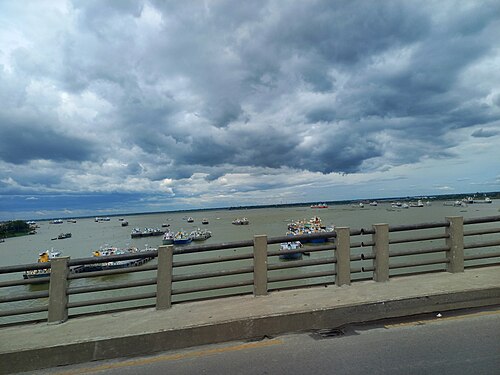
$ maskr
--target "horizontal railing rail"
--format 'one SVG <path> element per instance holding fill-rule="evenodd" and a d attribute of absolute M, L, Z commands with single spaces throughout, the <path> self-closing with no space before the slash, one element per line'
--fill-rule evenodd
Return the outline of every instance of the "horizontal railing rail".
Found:
<path fill-rule="evenodd" d="M 321 285 L 347 285 L 360 280 L 388 281 L 389 277 L 434 272 L 463 272 L 465 268 L 500 264 L 500 238 L 494 236 L 500 234 L 500 216 L 476 218 L 448 217 L 444 221 L 406 225 L 375 224 L 370 228 L 353 229 L 346 227 L 336 227 L 334 231 L 292 236 L 268 237 L 264 234 L 249 240 L 178 248 L 171 245 L 161 246 L 157 249 L 130 254 L 76 259 L 66 257 L 56 258 L 48 262 L 0 267 L 0 275 L 14 274 L 17 278 L 21 272 L 47 270 L 46 277 L 6 280 L 0 281 L 0 289 L 9 291 L 0 296 L 0 318 L 11 317 L 6 323 L 36 321 L 63 322 L 69 317 L 143 307 L 155 307 L 160 310 L 167 309 L 174 303 L 248 294 L 264 295 L 272 291 Z M 288 250 L 276 249 L 275 245 L 295 241 L 311 241 L 323 243 Z M 99 269 L 103 263 L 116 264 L 125 261 L 135 261 L 132 267 L 112 269 Z M 486 225 L 480 228 L 464 229 L 472 225 Z"/>

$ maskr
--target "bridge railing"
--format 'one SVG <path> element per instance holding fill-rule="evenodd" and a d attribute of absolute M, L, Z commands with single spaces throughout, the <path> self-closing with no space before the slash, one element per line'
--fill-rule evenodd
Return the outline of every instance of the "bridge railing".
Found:
<path fill-rule="evenodd" d="M 449 217 L 440 222 L 393 226 L 386 224 L 374 224 L 371 228 L 355 229 L 336 227 L 334 231 L 292 237 L 294 241 L 319 241 L 323 243 L 286 251 L 280 250 L 278 244 L 290 241 L 290 236 L 272 237 L 257 235 L 252 240 L 177 248 L 171 245 L 161 246 L 156 250 L 127 255 L 106 256 L 106 262 L 138 259 L 142 265 L 127 268 L 86 272 L 78 272 L 82 267 L 103 262 L 102 258 L 71 259 L 67 257 L 56 258 L 47 263 L 0 267 L 0 274 L 13 274 L 18 278 L 0 282 L 0 311 L 0 325 L 40 321 L 63 322 L 72 317 L 135 308 L 154 307 L 159 310 L 167 309 L 177 303 L 246 294 L 261 296 L 272 291 L 318 285 L 341 286 L 360 281 L 388 282 L 391 277 L 427 272 L 463 272 L 465 268 L 500 265 L 500 216 L 465 219 L 461 217 Z M 23 280 L 18 277 L 20 272 L 50 268 L 50 277 Z M 281 257 L 298 253 L 301 259 L 284 262 Z"/>

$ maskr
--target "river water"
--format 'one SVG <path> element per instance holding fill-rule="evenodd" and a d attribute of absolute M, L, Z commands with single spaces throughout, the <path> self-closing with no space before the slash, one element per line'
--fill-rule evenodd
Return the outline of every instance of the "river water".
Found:
<path fill-rule="evenodd" d="M 105 245 L 120 247 L 134 246 L 142 249 L 147 245 L 154 247 L 161 245 L 161 236 L 132 239 L 130 235 L 132 228 L 161 227 L 163 223 L 168 223 L 171 231 L 183 230 L 190 231 L 199 227 L 212 231 L 212 237 L 205 241 L 192 244 L 209 244 L 234 241 L 249 240 L 255 235 L 265 234 L 271 237 L 285 235 L 288 221 L 302 219 L 308 219 L 318 215 L 327 226 L 347 226 L 353 229 L 369 228 L 376 223 L 387 223 L 391 225 L 398 225 L 442 221 L 448 216 L 461 216 L 468 218 L 500 215 L 500 200 L 495 200 L 490 204 L 471 204 L 466 207 L 449 206 L 448 202 L 434 201 L 420 208 L 392 208 L 390 202 L 380 202 L 376 207 L 365 204 L 364 209 L 354 205 L 332 205 L 325 209 L 314 209 L 307 206 L 231 210 L 225 209 L 205 211 L 176 212 L 120 216 L 130 223 L 128 227 L 122 227 L 118 217 L 111 217 L 110 221 L 96 222 L 94 218 L 77 218 L 75 224 L 64 219 L 62 224 L 52 224 L 48 221 L 37 221 L 39 227 L 35 235 L 6 239 L 5 243 L 0 243 L 1 266 L 35 263 L 39 252 L 53 248 L 72 258 L 90 257 L 93 251 Z M 129 281 L 138 278 L 137 273 L 124 275 L 76 280 L 72 281 L 71 286 L 98 284 L 110 281 Z M 25 293 L 29 290 L 44 290 L 45 285 L 12 287 L 7 291 L 0 289 L 1 294 Z M 19 302 L 8 307 L 0 305 L 0 310 L 46 303 L 46 299 Z M 250 225 L 236 226 L 231 223 L 234 219 L 245 217 L 250 221 Z M 60 234 L 71 232 L 73 237 L 60 240 L 52 240 Z M 19 274 L 0 275 L 0 281 L 23 276 Z M 238 275 L 225 278 L 225 282 L 243 280 Z M 200 281 L 184 282 L 183 287 L 199 285 Z M 128 291 L 112 291 L 107 294 L 118 295 Z M 202 218 L 210 220 L 208 225 L 201 225 Z M 222 269 L 225 264 L 214 265 L 212 269 Z M 194 219 L 193 224 L 186 221 L 188 215 Z M 195 258 L 197 254 L 190 254 L 187 259 Z M 83 298 L 77 295 L 71 297 L 77 300 Z M 252 264 L 243 260 L 242 265 Z M 291 271 L 281 270 L 278 274 Z M 6 319 L 10 318 L 0 318 L 0 323 Z M 189 268 L 183 273 L 190 273 Z"/>

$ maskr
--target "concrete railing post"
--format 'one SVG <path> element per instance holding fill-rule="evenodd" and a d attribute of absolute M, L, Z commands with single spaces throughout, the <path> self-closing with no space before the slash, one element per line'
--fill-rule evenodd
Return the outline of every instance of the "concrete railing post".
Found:
<path fill-rule="evenodd" d="M 158 310 L 170 308 L 172 299 L 172 286 L 173 264 L 173 253 L 174 245 L 168 245 L 166 246 L 160 246 L 158 249 L 157 281 L 156 309 Z"/>
<path fill-rule="evenodd" d="M 258 296 L 267 295 L 268 292 L 267 287 L 267 235 L 254 235 L 254 244 L 253 248 L 254 254 L 254 296 Z"/>
<path fill-rule="evenodd" d="M 336 267 L 335 284 L 338 286 L 347 285 L 351 285 L 350 264 L 350 231 L 348 227 L 336 227 L 335 231 L 337 235 L 336 240 L 336 252 L 335 252 L 337 261 L 336 263 Z"/>
<path fill-rule="evenodd" d="M 445 217 L 449 225 L 446 229 L 446 234 L 449 236 L 446 240 L 446 244 L 449 248 L 449 251 L 447 253 L 447 258 L 449 261 L 447 264 L 447 271 L 453 273 L 464 272 L 464 245 L 463 222 L 463 217 L 453 216 L 455 217 Z"/>
<path fill-rule="evenodd" d="M 389 228 L 388 224 L 374 224 L 372 226 L 375 232 L 372 236 L 372 239 L 374 243 L 372 250 L 375 255 L 373 262 L 374 269 L 373 274 L 373 280 L 379 282 L 389 281 Z"/>
<path fill-rule="evenodd" d="M 48 318 L 48 323 L 64 323 L 68 318 L 68 297 L 67 293 L 69 268 L 68 264 L 70 257 L 58 257 L 50 260 L 51 267 L 49 289 Z"/>

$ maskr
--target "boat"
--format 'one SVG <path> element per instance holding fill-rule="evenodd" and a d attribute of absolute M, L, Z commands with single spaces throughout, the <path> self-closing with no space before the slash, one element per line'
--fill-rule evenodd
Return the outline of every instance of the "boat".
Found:
<path fill-rule="evenodd" d="M 328 205 L 325 203 L 317 203 L 319 204 L 315 204 L 311 205 L 311 208 L 314 209 L 323 209 L 328 208 Z"/>
<path fill-rule="evenodd" d="M 30 279 L 35 278 L 46 277 L 50 276 L 51 270 L 49 267 L 44 269 L 38 269 L 25 271 L 23 275 L 23 279 Z M 41 252 L 38 258 L 38 263 L 47 263 L 51 260 L 55 258 L 60 257 L 62 253 L 53 249 Z"/>
<path fill-rule="evenodd" d="M 62 233 L 58 235 L 57 239 L 64 239 L 71 238 L 72 236 L 72 234 L 68 232 L 69 233 Z"/>
<path fill-rule="evenodd" d="M 162 223 L 162 225 L 160 226 L 164 227 L 168 227 L 171 225 L 168 223 Z"/>
<path fill-rule="evenodd" d="M 373 201 L 368 204 L 371 206 L 378 206 L 378 202 L 377 201 Z"/>
<path fill-rule="evenodd" d="M 169 245 L 173 244 L 174 240 L 174 236 L 170 231 L 166 231 L 163 236 L 162 240 L 162 244 L 165 245 Z"/>
<path fill-rule="evenodd" d="M 70 223 L 76 223 L 77 222 L 76 219 L 68 219 L 67 222 Z"/>
<path fill-rule="evenodd" d="M 147 237 L 152 236 L 158 236 L 162 235 L 166 232 L 165 231 L 159 228 L 146 228 L 142 231 L 138 228 L 134 228 L 131 233 L 131 238 Z"/>
<path fill-rule="evenodd" d="M 63 220 L 61 219 L 55 219 L 51 221 L 50 220 L 50 224 L 62 224 L 63 222 Z"/>
<path fill-rule="evenodd" d="M 187 220 L 188 223 L 190 223 L 194 222 L 194 219 L 192 217 L 188 217 Z"/>
<path fill-rule="evenodd" d="M 333 228 L 327 228 L 322 222 L 320 217 L 316 216 L 307 221 L 303 220 L 295 221 L 288 224 L 288 230 L 287 235 L 304 235 L 309 234 L 324 233 L 333 231 Z M 303 243 L 323 243 L 327 241 L 326 237 L 322 238 L 314 238 L 310 239 L 302 240 Z"/>
<path fill-rule="evenodd" d="M 280 251 L 286 252 L 287 251 L 297 250 L 301 248 L 303 244 L 299 241 L 289 241 L 291 242 L 286 242 L 280 243 Z M 299 253 L 295 253 L 289 254 L 287 253 L 279 255 L 279 259 L 286 260 L 294 260 L 301 259 L 303 255 L 302 252 L 297 252 Z"/>
<path fill-rule="evenodd" d="M 209 222 L 207 218 L 203 218 L 201 223 L 204 225 L 209 224 Z"/>
<path fill-rule="evenodd" d="M 110 218 L 108 217 L 96 217 L 95 220 L 95 222 L 103 222 L 110 221 Z"/>
<path fill-rule="evenodd" d="M 233 219 L 232 224 L 237 225 L 247 225 L 249 224 L 249 220 L 246 218 L 239 218 L 234 220 Z"/>
<path fill-rule="evenodd" d="M 128 221 L 122 221 L 121 224 L 122 227 L 128 226 L 129 225 Z"/>
<path fill-rule="evenodd" d="M 474 200 L 473 203 L 492 203 L 492 201 L 489 197 L 485 197 L 484 200 Z"/>
<path fill-rule="evenodd" d="M 198 228 L 197 230 L 191 232 L 190 236 L 192 239 L 192 241 L 203 241 L 211 237 L 212 236 L 212 232 L 207 230 Z"/>
<path fill-rule="evenodd" d="M 131 232 L 131 238 L 137 238 L 142 237 L 142 231 L 138 228 L 133 228 Z"/>
<path fill-rule="evenodd" d="M 140 266 L 153 259 L 153 256 L 134 259 L 114 260 L 105 259 L 112 256 L 121 255 L 128 255 L 140 253 L 157 250 L 147 245 L 144 249 L 140 250 L 135 247 L 132 247 L 123 249 L 115 247 L 107 246 L 102 247 L 98 250 L 92 252 L 93 257 L 97 257 L 101 259 L 102 263 L 89 264 L 75 267 L 70 272 L 76 273 L 89 272 L 124 268 Z"/>
<path fill-rule="evenodd" d="M 174 236 L 173 244 L 176 245 L 181 245 L 188 244 L 192 242 L 192 238 L 190 236 L 187 232 L 180 230 L 182 231 L 177 232 Z"/>

